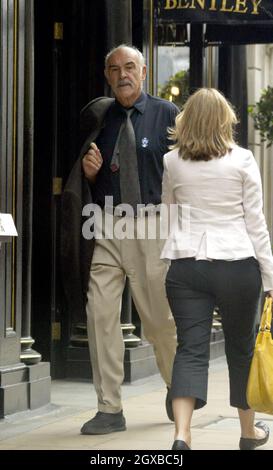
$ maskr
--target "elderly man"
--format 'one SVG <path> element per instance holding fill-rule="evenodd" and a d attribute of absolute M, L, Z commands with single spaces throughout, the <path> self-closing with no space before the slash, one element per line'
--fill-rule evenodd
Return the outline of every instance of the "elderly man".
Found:
<path fill-rule="evenodd" d="M 163 156 L 168 150 L 167 128 L 174 125 L 175 118 L 179 110 L 173 103 L 143 93 L 142 86 L 146 76 L 146 68 L 142 54 L 137 48 L 121 44 L 107 54 L 105 62 L 105 76 L 113 92 L 115 99 L 99 98 L 90 103 L 84 108 L 82 118 L 87 122 L 86 131 L 90 122 L 89 148 L 84 154 L 82 160 L 82 168 L 92 194 L 93 202 L 102 208 L 103 212 L 102 236 L 96 239 L 90 270 L 86 305 L 88 336 L 94 383 L 98 399 L 98 412 L 93 418 L 84 424 L 81 430 L 81 434 L 102 434 L 126 430 L 126 424 L 122 409 L 121 396 L 121 386 L 124 376 L 123 366 L 124 346 L 120 325 L 120 307 L 125 278 L 129 279 L 132 297 L 141 320 L 145 337 L 153 346 L 159 370 L 167 386 L 171 384 L 171 374 L 176 345 L 175 326 L 166 298 L 164 285 L 166 272 L 166 267 L 159 258 L 163 243 L 157 235 L 153 240 L 139 235 L 139 226 L 144 234 L 149 220 L 153 219 L 159 229 L 159 215 L 155 210 L 153 216 L 150 211 L 160 204 L 163 166 L 162 162 Z M 109 216 L 114 225 L 125 219 L 133 226 L 134 237 L 119 239 L 115 231 L 113 237 L 105 236 L 105 226 L 109 221 Z M 131 217 L 126 217 L 123 210 L 115 210 L 121 204 L 127 204 L 132 208 Z M 171 404 L 167 392 L 166 407 L 168 417 L 173 420 Z M 105 197 L 112 197 L 112 218 L 109 212 L 109 205 L 105 205 Z M 149 205 L 147 211 L 138 211 L 137 204 Z"/>

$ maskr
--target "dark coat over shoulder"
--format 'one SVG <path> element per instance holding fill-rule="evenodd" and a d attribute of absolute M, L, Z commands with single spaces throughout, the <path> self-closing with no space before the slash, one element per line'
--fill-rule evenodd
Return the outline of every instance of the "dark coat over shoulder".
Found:
<path fill-rule="evenodd" d="M 94 247 L 94 240 L 86 240 L 82 235 L 82 226 L 84 222 L 82 215 L 82 210 L 85 205 L 92 202 L 92 198 L 89 184 L 82 171 L 82 158 L 87 151 L 91 142 L 95 140 L 99 133 L 103 124 L 106 113 L 114 99 L 102 97 L 89 102 L 81 112 L 81 130 L 86 139 L 81 149 L 79 157 L 72 169 L 62 195 L 61 236 L 61 264 L 64 290 L 68 306 L 69 313 L 72 320 L 85 320 L 86 293 L 87 293 L 91 261 Z"/>

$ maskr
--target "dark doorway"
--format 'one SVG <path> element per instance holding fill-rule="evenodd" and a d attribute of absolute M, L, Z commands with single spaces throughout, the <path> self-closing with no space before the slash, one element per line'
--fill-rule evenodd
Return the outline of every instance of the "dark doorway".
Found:
<path fill-rule="evenodd" d="M 34 2 L 35 12 L 35 95 L 34 158 L 33 251 L 32 282 L 32 335 L 35 340 L 35 347 L 42 355 L 43 361 L 50 361 L 52 369 L 51 374 L 53 378 L 64 376 L 65 353 L 68 340 L 69 322 L 62 290 L 59 263 L 60 198 L 62 185 L 64 184 L 78 154 L 80 146 L 79 127 L 79 114 L 82 107 L 93 98 L 104 94 L 103 62 L 106 49 L 104 38 L 105 21 L 104 2 L 99 0 L 48 0 Z"/>

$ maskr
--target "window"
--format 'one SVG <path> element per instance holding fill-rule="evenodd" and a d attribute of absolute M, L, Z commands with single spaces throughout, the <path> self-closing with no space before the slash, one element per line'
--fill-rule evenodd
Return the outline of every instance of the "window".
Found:
<path fill-rule="evenodd" d="M 172 25 L 160 25 L 159 23 L 157 34 L 158 38 L 157 61 L 157 95 L 163 98 L 173 102 L 180 108 L 188 97 L 189 93 L 189 65 L 190 61 L 189 56 L 189 47 L 187 47 L 187 29 L 186 25 L 170 24 Z"/>

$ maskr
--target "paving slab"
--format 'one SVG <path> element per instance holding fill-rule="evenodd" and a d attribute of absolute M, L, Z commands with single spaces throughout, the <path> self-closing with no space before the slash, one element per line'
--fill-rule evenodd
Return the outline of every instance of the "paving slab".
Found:
<path fill-rule="evenodd" d="M 124 412 L 127 423 L 127 431 L 97 436 L 85 436 L 80 434 L 80 429 L 83 423 L 92 417 L 96 412 L 96 396 L 93 385 L 86 381 L 57 380 L 52 382 L 52 402 L 49 406 L 33 411 L 19 413 L 0 420 L 0 450 L 86 450 L 94 452 L 98 450 L 168 450 L 172 446 L 174 430 L 174 424 L 169 421 L 166 415 L 165 404 L 166 388 L 158 374 L 151 377 L 137 381 L 131 384 L 126 384 L 122 386 Z M 226 362 L 224 357 L 211 361 L 209 376 L 208 405 L 194 413 L 192 424 L 192 444 L 193 450 L 237 450 L 240 436 L 239 422 L 236 410 L 229 406 L 229 397 L 228 374 Z M 257 420 L 263 419 L 269 426 L 273 436 L 273 416 L 257 414 Z M 266 445 L 261 448 L 267 450 L 273 449 L 273 437 L 271 437 Z"/>

